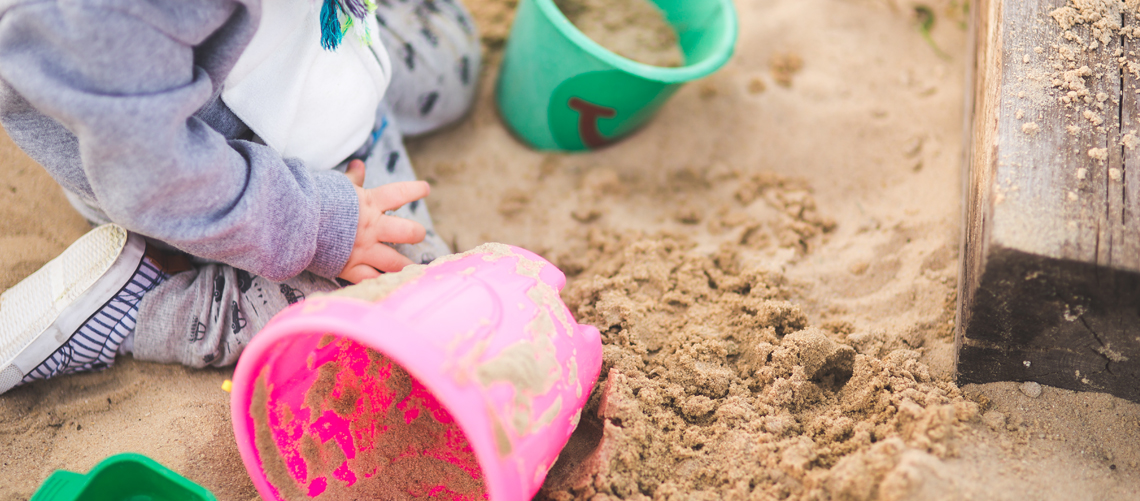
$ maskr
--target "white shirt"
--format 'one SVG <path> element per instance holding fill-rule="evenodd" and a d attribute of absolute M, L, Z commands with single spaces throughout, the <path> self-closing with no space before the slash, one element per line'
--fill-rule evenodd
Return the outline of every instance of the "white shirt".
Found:
<path fill-rule="evenodd" d="M 311 169 L 329 169 L 336 166 L 364 144 L 375 122 L 377 109 L 390 81 L 391 63 L 377 35 L 379 26 L 374 16 L 366 16 L 371 40 L 362 41 L 356 31 L 350 29 L 335 52 L 321 48 L 320 9 L 322 2 L 309 0 L 263 0 L 259 28 L 226 80 L 221 97 L 224 103 L 268 145 L 287 158 L 299 158 Z"/>

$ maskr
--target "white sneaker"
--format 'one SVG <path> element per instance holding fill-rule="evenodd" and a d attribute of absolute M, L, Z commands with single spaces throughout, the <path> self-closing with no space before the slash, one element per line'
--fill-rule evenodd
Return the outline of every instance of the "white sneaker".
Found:
<path fill-rule="evenodd" d="M 61 374 L 102 369 L 111 365 L 119 345 L 134 329 L 138 306 L 142 296 L 168 277 L 144 257 L 146 243 L 142 237 L 112 223 L 93 229 L 32 275 L 0 295 L 0 394 L 20 384 Z"/>

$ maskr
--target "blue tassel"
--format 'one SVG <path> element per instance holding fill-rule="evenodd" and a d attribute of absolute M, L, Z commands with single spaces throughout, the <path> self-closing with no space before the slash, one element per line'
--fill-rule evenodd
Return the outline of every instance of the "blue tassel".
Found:
<path fill-rule="evenodd" d="M 342 41 L 344 34 L 341 28 L 341 24 L 336 11 L 339 9 L 338 0 L 324 0 L 320 15 L 321 27 L 321 45 L 325 50 L 335 51 Z"/>

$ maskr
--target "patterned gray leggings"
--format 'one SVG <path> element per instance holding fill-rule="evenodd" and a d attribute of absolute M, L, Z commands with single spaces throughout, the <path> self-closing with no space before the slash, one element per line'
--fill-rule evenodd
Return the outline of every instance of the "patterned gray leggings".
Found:
<path fill-rule="evenodd" d="M 377 114 L 376 124 L 368 142 L 349 159 L 360 158 L 366 163 L 365 189 L 416 178 L 403 143 L 403 136 L 421 134 L 436 130 L 461 118 L 472 106 L 480 65 L 480 41 L 469 13 L 459 0 L 379 0 L 377 14 L 381 27 L 380 36 L 393 62 L 393 78 Z M 196 263 L 190 270 L 176 273 L 142 298 L 131 351 L 141 360 L 183 364 L 194 367 L 223 366 L 235 363 L 243 348 L 275 313 L 313 293 L 336 289 L 338 284 L 307 272 L 284 282 L 275 282 L 220 263 Z M 452 251 L 436 232 L 425 203 L 414 202 L 394 211 L 395 215 L 418 221 L 428 230 L 424 243 L 393 246 L 401 253 L 422 264 Z M 338 168 L 343 171 L 348 160 Z"/>

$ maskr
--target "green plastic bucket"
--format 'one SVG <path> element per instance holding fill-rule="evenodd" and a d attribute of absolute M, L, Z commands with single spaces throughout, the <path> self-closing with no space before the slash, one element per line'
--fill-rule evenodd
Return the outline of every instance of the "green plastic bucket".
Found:
<path fill-rule="evenodd" d="M 123 453 L 103 460 L 86 475 L 57 469 L 33 495 L 30 501 L 218 501 L 209 491 L 145 456 L 132 453 Z"/>
<path fill-rule="evenodd" d="M 504 120 L 520 138 L 541 150 L 581 151 L 605 146 L 633 132 L 646 122 L 684 83 L 709 75 L 725 64 L 732 55 L 738 32 L 736 14 L 732 0 L 653 0 L 677 33 L 686 64 L 675 68 L 658 67 L 636 62 L 613 53 L 590 39 L 571 24 L 551 0 L 521 0 L 507 44 L 497 90 L 498 107 Z"/>

